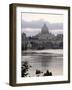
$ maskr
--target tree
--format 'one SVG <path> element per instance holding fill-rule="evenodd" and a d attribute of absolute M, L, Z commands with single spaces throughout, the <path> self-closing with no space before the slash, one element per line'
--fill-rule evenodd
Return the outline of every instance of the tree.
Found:
<path fill-rule="evenodd" d="M 22 77 L 26 77 L 28 74 L 28 69 L 32 66 L 30 65 L 29 65 L 27 61 L 23 61 L 22 64 L 21 71 L 21 75 Z"/>

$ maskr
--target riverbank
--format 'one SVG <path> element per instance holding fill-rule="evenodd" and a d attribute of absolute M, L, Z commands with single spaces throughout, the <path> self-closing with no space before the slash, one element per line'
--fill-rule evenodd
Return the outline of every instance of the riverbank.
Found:
<path fill-rule="evenodd" d="M 63 54 L 63 49 L 47 49 L 45 50 L 25 50 L 21 52 L 25 53 L 23 52 L 28 53 L 42 53 L 40 54 L 44 53 L 42 54 L 47 53 L 59 54 Z"/>
<path fill-rule="evenodd" d="M 27 55 L 25 56 L 30 55 L 37 55 L 50 56 L 63 56 L 63 50 L 61 49 L 54 49 L 56 50 L 52 49 L 49 49 L 45 50 L 30 50 L 22 51 L 22 56 L 23 56 Z"/>

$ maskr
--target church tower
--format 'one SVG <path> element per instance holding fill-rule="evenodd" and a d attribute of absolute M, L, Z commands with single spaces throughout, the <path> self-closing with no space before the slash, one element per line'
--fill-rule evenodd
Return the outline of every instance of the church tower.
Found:
<path fill-rule="evenodd" d="M 48 28 L 46 25 L 47 24 L 44 24 L 41 31 L 42 34 L 46 34 L 49 33 Z"/>

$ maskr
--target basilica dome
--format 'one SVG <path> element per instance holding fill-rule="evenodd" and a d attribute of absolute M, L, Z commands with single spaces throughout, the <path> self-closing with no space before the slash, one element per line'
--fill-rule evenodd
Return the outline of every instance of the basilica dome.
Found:
<path fill-rule="evenodd" d="M 49 33 L 48 28 L 45 23 L 42 28 L 41 33 L 43 33 L 44 34 Z"/>

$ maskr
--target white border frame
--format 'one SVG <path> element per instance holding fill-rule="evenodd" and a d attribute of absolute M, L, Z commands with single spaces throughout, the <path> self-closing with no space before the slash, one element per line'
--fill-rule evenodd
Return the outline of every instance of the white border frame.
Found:
<path fill-rule="evenodd" d="M 23 7 L 17 7 L 16 10 L 16 29 L 17 27 L 16 34 L 16 44 L 17 42 L 16 46 L 17 44 L 16 49 L 17 47 L 16 52 L 16 83 L 31 83 L 46 82 L 53 82 L 56 81 L 54 82 L 59 81 L 67 81 L 68 79 L 68 10 L 58 9 L 54 9 L 50 8 L 52 9 L 44 8 L 46 9 L 42 8 L 37 8 Z M 64 37 L 63 42 L 64 47 L 63 52 L 63 59 L 64 57 L 63 62 L 63 75 L 61 76 L 54 76 L 48 77 L 50 76 L 46 77 L 28 77 L 22 78 L 21 75 L 21 12 L 33 12 L 37 13 L 35 12 L 39 13 L 37 12 L 42 13 L 53 13 L 51 14 L 55 13 L 60 14 L 64 14 L 64 24 L 63 33 Z"/>

